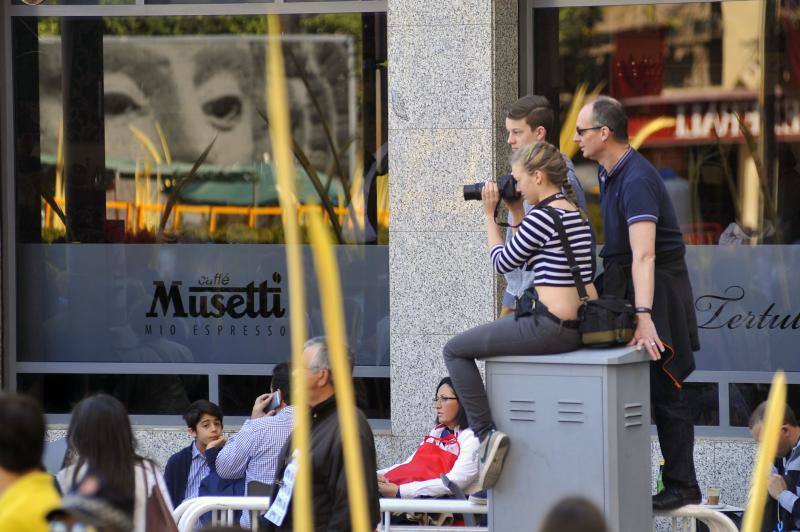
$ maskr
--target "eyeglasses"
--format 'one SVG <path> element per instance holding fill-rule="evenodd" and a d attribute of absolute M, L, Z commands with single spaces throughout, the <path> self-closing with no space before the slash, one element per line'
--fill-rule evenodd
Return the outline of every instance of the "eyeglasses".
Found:
<path fill-rule="evenodd" d="M 582 137 L 586 131 L 595 130 L 601 129 L 608 126 L 606 126 L 600 125 L 602 126 L 597 126 L 585 128 L 576 127 L 576 131 L 578 135 L 578 136 Z"/>
<path fill-rule="evenodd" d="M 439 396 L 433 398 L 433 403 L 435 404 L 440 403 L 444 403 L 451 400 L 457 400 L 457 397 Z"/>

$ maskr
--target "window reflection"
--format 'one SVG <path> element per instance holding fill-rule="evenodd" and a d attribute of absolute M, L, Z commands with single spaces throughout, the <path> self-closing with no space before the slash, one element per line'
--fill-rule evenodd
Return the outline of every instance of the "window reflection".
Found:
<path fill-rule="evenodd" d="M 106 227 L 99 228 L 106 241 L 145 242 L 282 242 L 280 216 L 265 113 L 265 37 L 261 17 L 165 17 L 157 19 L 96 19 L 103 29 L 102 49 L 91 61 L 102 65 L 106 214 Z M 385 153 L 385 112 L 385 63 L 373 54 L 386 46 L 363 39 L 386 39 L 376 15 L 345 14 L 324 16 L 282 16 L 292 134 L 297 146 L 301 224 L 309 211 L 323 208 L 341 242 L 387 243 L 388 185 L 383 157 L 374 153 Z M 37 56 L 39 76 L 39 133 L 44 186 L 41 221 L 32 217 L 20 219 L 22 234 L 36 233 L 40 224 L 42 241 L 75 241 L 76 235 L 68 235 L 60 214 L 79 208 L 75 200 L 68 204 L 66 159 L 72 147 L 64 132 L 63 118 L 65 51 L 74 49 L 62 42 L 63 19 L 43 19 L 16 31 L 39 35 L 27 44 Z M 213 139 L 214 144 L 192 182 L 179 186 Z M 165 206 L 173 195 L 174 205 L 165 220 Z M 377 21 L 379 33 L 363 32 Z M 162 224 L 166 238 L 155 236 Z M 95 88 L 85 87 L 84 94 L 91 94 Z"/>
<path fill-rule="evenodd" d="M 800 192 L 800 4 L 796 0 L 747 0 L 731 2 L 702 2 L 594 7 L 534 9 L 535 20 L 557 25 L 558 32 L 533 32 L 536 57 L 561 57 L 557 66 L 543 65 L 544 75 L 537 69 L 535 92 L 545 94 L 561 105 L 562 117 L 583 91 L 607 93 L 621 100 L 629 113 L 631 137 L 650 161 L 659 168 L 678 212 L 686 242 L 693 245 L 794 243 L 800 241 L 800 218 L 793 202 Z M 575 154 L 577 172 L 597 200 L 596 166 Z M 593 206 L 591 214 L 598 219 L 600 210 Z M 561 146 L 569 153 L 571 146 Z"/>
<path fill-rule="evenodd" d="M 208 378 L 171 374 L 188 364 L 267 364 L 282 361 L 290 350 L 282 211 L 278 202 L 265 109 L 266 49 L 265 20 L 257 16 L 176 17 L 12 18 L 17 250 L 16 298 L 19 309 L 15 361 L 33 364 L 91 362 L 125 365 L 125 375 L 91 376 L 29 373 L 14 374 L 20 386 L 44 397 L 49 412 L 64 412 L 85 393 L 103 390 L 122 398 L 134 414 L 179 414 L 191 400 L 208 396 Z M 322 211 L 341 245 L 335 249 L 341 269 L 348 338 L 359 366 L 388 366 L 388 189 L 386 113 L 386 13 L 281 15 L 290 112 L 298 176 L 298 218 L 304 226 L 311 211 Z M 311 256 L 306 258 L 308 332 L 324 332 Z M 367 387 L 365 410 L 379 417 L 388 413 L 388 379 L 372 379 Z M 261 286 L 270 297 L 281 298 L 281 311 L 268 316 L 239 309 L 263 297 Z M 155 305 L 159 286 L 169 291 L 167 308 Z M 192 298 L 203 297 L 210 308 L 193 313 Z M 179 245 L 175 244 L 278 244 L 271 246 Z M 161 375 L 137 375 L 157 364 Z M 207 147 L 208 155 L 195 173 L 192 168 Z"/>
<path fill-rule="evenodd" d="M 730 383 L 729 389 L 730 426 L 739 427 L 747 427 L 750 416 L 757 406 L 768 398 L 770 385 L 766 383 Z M 800 412 L 800 385 L 790 383 L 787 387 L 787 404 L 792 408 L 795 413 Z"/>
<path fill-rule="evenodd" d="M 46 412 L 54 414 L 68 414 L 81 399 L 99 392 L 111 394 L 124 403 L 130 414 L 171 415 L 183 415 L 190 404 L 196 400 L 208 397 L 208 377 L 203 375 L 145 375 L 123 374 L 108 375 L 100 374 L 19 374 L 17 381 L 18 390 L 36 397 L 43 406 Z M 156 390 L 160 393 L 152 393 Z"/>

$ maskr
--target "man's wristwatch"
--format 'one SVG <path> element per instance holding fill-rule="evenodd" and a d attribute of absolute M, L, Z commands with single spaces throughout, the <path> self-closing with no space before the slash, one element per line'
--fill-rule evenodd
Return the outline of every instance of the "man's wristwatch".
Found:
<path fill-rule="evenodd" d="M 647 307 L 635 307 L 635 313 L 643 313 L 652 314 L 652 309 Z"/>

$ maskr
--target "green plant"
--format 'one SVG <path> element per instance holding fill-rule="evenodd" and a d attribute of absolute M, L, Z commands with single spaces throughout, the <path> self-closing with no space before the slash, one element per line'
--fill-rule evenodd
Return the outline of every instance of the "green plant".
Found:
<path fill-rule="evenodd" d="M 157 235 L 159 240 L 163 240 L 165 227 L 172 210 L 177 203 L 181 191 L 185 186 L 193 181 L 197 178 L 199 168 L 204 162 L 217 139 L 216 134 L 210 143 L 194 163 L 189 173 L 174 186 L 170 193 L 161 216 Z"/>
<path fill-rule="evenodd" d="M 340 223 L 339 222 L 332 203 L 319 177 L 317 172 L 294 137 L 292 135 L 291 140 L 292 144 L 291 148 L 294 155 L 298 162 L 305 171 L 315 189 L 320 200 L 330 219 L 338 244 L 343 244 L 344 240 Z M 269 120 L 267 116 L 259 110 L 259 114 L 269 128 Z"/>

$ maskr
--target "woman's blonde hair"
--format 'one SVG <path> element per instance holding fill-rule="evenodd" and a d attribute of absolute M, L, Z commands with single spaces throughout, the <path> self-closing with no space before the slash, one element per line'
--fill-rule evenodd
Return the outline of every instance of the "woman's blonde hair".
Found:
<path fill-rule="evenodd" d="M 568 200 L 581 210 L 582 217 L 583 213 L 578 204 L 577 197 L 567 177 L 567 167 L 564 157 L 556 147 L 548 142 L 541 140 L 513 152 L 510 161 L 511 166 L 521 165 L 527 174 L 531 175 L 538 170 L 545 174 L 549 182 L 561 188 L 564 192 Z"/>

